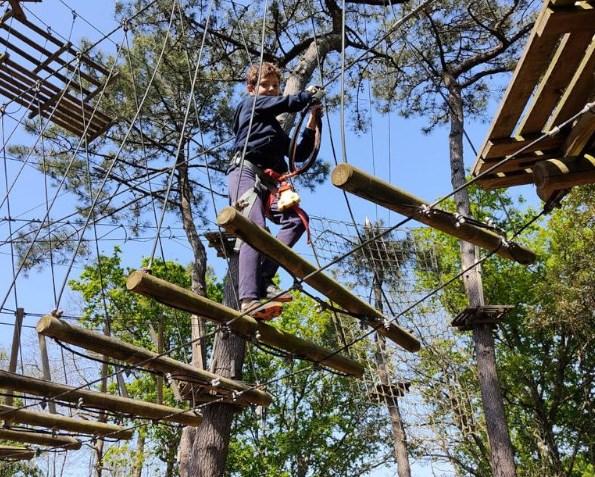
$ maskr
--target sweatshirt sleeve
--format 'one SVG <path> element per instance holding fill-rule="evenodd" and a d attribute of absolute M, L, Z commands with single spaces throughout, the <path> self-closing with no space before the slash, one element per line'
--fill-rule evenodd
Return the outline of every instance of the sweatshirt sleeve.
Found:
<path fill-rule="evenodd" d="M 310 104 L 312 100 L 312 94 L 308 92 L 304 91 L 296 95 L 278 96 L 256 96 L 255 112 L 260 113 L 264 113 L 276 115 L 287 112 L 292 113 L 298 112 Z"/>

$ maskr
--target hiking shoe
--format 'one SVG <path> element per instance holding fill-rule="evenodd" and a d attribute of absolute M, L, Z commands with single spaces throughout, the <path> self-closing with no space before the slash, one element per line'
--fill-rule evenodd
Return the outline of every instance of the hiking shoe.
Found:
<path fill-rule="evenodd" d="M 258 300 L 254 299 L 249 299 L 245 300 L 242 300 L 241 308 L 241 312 L 249 315 L 258 320 L 268 321 L 280 315 L 283 309 L 283 304 L 277 301 L 271 301 L 267 303 L 262 303 Z"/>
<path fill-rule="evenodd" d="M 293 296 L 289 292 L 285 292 L 273 284 L 269 284 L 266 289 L 264 298 L 272 300 L 283 303 L 289 302 L 293 300 Z"/>

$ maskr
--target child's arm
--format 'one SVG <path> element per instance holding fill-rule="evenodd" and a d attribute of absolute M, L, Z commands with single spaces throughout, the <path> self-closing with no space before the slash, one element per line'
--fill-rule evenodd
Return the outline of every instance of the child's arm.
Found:
<path fill-rule="evenodd" d="M 278 96 L 256 96 L 255 112 L 271 114 L 275 116 L 286 112 L 293 113 L 301 111 L 302 109 L 311 104 L 313 96 L 311 93 L 304 91 L 296 95 Z"/>

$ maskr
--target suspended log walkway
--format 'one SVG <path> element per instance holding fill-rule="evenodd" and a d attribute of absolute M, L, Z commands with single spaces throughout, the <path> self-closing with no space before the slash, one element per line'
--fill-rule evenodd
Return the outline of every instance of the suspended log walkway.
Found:
<path fill-rule="evenodd" d="M 0 419 L 6 423 L 15 423 L 24 424 L 51 429 L 58 429 L 76 433 L 110 437 L 116 439 L 131 439 L 133 435 L 133 431 L 113 424 L 77 419 L 60 415 L 28 410 L 6 405 L 0 404 Z"/>
<path fill-rule="evenodd" d="M 351 193 L 430 226 L 457 238 L 468 242 L 495 253 L 502 257 L 527 265 L 533 263 L 536 259 L 536 255 L 528 249 L 513 242 L 506 241 L 504 237 L 491 230 L 461 220 L 457 215 L 435 208 L 424 210 L 424 201 L 378 178 L 374 177 L 355 167 L 348 164 L 341 164 L 332 171 L 332 180 L 333 184 L 343 190 Z"/>
<path fill-rule="evenodd" d="M 203 418 L 191 411 L 187 411 L 159 404 L 117 396 L 105 393 L 79 389 L 69 386 L 4 371 L 0 371 L 0 388 L 44 397 L 50 400 L 55 399 L 61 401 L 71 402 L 82 406 L 122 413 L 136 417 L 167 421 L 189 426 L 198 426 Z"/>
<path fill-rule="evenodd" d="M 16 446 L 0 445 L 0 459 L 5 460 L 15 460 L 13 461 L 22 460 L 32 460 L 35 456 L 35 451 L 31 449 L 24 447 Z"/>
<path fill-rule="evenodd" d="M 32 431 L 21 430 L 1 429 L 0 427 L 0 440 L 5 440 L 20 443 L 25 443 L 51 447 L 54 448 L 62 448 L 70 450 L 77 450 L 81 448 L 81 442 L 73 437 L 56 435 L 49 433 L 43 433 Z"/>
<path fill-rule="evenodd" d="M 380 333 L 410 352 L 417 352 L 420 348 L 420 343 L 412 334 L 392 322 L 388 324 L 384 315 L 373 307 L 356 296 L 323 272 L 318 272 L 316 267 L 304 259 L 289 247 L 278 240 L 265 230 L 244 217 L 235 209 L 230 206 L 221 211 L 217 219 L 218 224 L 227 231 L 234 234 L 257 250 L 278 263 L 298 279 L 303 279 L 309 285 L 349 312 L 361 318 Z"/>
<path fill-rule="evenodd" d="M 187 312 L 192 313 L 226 326 L 233 332 L 247 339 L 255 339 L 259 342 L 269 346 L 282 349 L 290 353 L 295 357 L 313 361 L 336 371 L 360 378 L 363 374 L 365 368 L 353 360 L 309 342 L 248 316 L 244 316 L 238 311 L 200 296 L 188 290 L 153 276 L 143 271 L 134 271 L 127 280 L 127 288 L 131 291 L 153 298 L 159 302 Z"/>
<path fill-rule="evenodd" d="M 154 352 L 124 342 L 118 339 L 76 326 L 71 325 L 48 314 L 40 320 L 37 325 L 38 333 L 112 358 L 181 380 L 196 381 L 231 396 L 237 396 L 237 399 L 257 405 L 268 406 L 272 401 L 272 396 L 261 389 L 255 389 L 243 382 L 226 378 L 165 356 L 161 356 Z"/>

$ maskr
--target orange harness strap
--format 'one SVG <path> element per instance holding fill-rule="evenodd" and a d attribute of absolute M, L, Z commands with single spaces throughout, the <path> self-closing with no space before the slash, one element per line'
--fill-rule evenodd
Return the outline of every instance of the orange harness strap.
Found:
<path fill-rule="evenodd" d="M 272 220 L 272 215 L 271 211 L 272 205 L 278 199 L 279 189 L 287 184 L 283 179 L 283 175 L 271 169 L 265 169 L 264 173 L 279 183 L 279 186 L 273 191 L 269 191 L 267 199 L 265 202 L 265 216 Z M 307 243 L 311 245 L 311 235 L 308 216 L 304 210 L 297 205 L 295 205 L 291 208 L 300 219 L 307 233 Z"/>

